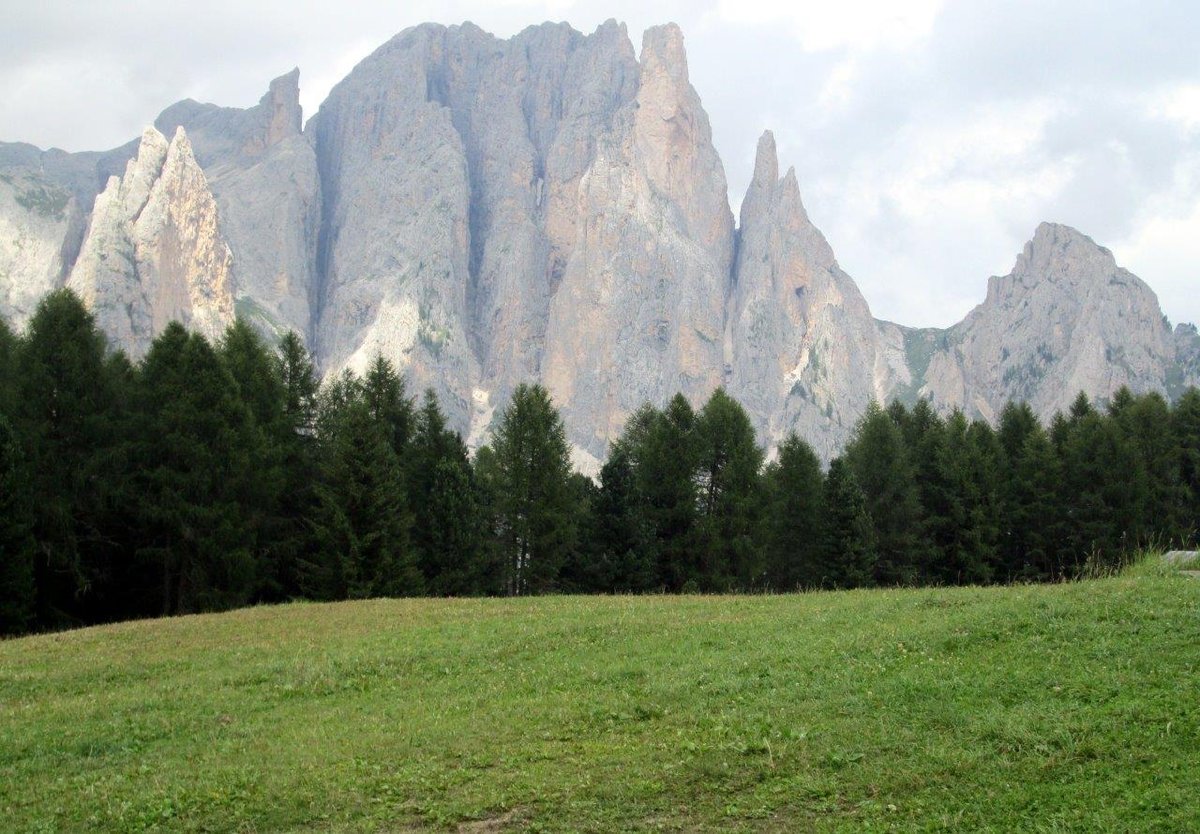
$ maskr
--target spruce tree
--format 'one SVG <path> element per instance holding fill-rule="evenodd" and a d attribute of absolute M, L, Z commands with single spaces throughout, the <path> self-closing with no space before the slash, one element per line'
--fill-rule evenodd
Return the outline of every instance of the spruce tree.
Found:
<path fill-rule="evenodd" d="M 624 442 L 614 444 L 600 474 L 600 487 L 595 497 L 591 517 L 593 522 L 592 531 L 606 592 L 640 592 L 652 590 L 658 583 L 652 532 L 649 528 L 637 489 L 637 479 L 630 450 Z"/>
<path fill-rule="evenodd" d="M 262 509 L 255 504 L 263 494 L 257 482 L 265 441 L 228 370 L 213 347 L 199 334 L 189 335 L 179 323 L 171 323 L 153 343 L 141 367 L 139 442 L 134 454 L 139 476 L 146 541 L 140 552 L 158 565 L 161 584 L 161 613 L 165 615 L 230 608 L 249 602 L 259 582 L 255 519 Z"/>
<path fill-rule="evenodd" d="M 827 586 L 835 581 L 825 561 L 826 547 L 822 522 L 826 511 L 823 493 L 824 479 L 819 460 L 810 446 L 793 432 L 779 445 L 777 461 L 769 466 L 764 477 L 766 500 L 763 528 L 767 583 L 772 588 L 783 591 Z"/>
<path fill-rule="evenodd" d="M 1172 433 L 1178 456 L 1179 477 L 1184 489 L 1184 507 L 1181 524 L 1185 535 L 1193 547 L 1197 543 L 1200 532 L 1200 392 L 1195 388 L 1189 388 L 1174 405 L 1171 416 Z"/>
<path fill-rule="evenodd" d="M 414 404 L 407 395 L 405 383 L 392 364 L 377 354 L 362 380 L 363 397 L 374 419 L 386 427 L 389 442 L 402 465 L 407 465 L 408 445 L 412 438 L 415 416 Z"/>
<path fill-rule="evenodd" d="M 695 434 L 695 414 L 687 400 L 677 393 L 662 412 L 646 406 L 634 415 L 624 435 L 634 464 L 636 490 L 642 506 L 642 513 L 653 539 L 659 587 L 674 591 L 700 587 L 701 576 L 694 549 L 698 512 L 698 496 L 695 475 L 698 464 L 698 455 Z"/>
<path fill-rule="evenodd" d="M 393 435 L 364 398 L 356 398 L 342 405 L 328 435 L 322 437 L 320 476 L 316 488 L 317 502 L 312 523 L 314 540 L 312 552 L 301 565 L 302 586 L 308 595 L 321 599 L 337 599 L 416 595 L 423 591 L 423 581 L 410 540 L 411 517 L 407 510 L 401 465 L 392 447 Z"/>
<path fill-rule="evenodd" d="M 520 384 L 514 391 L 510 402 L 502 414 L 493 439 L 498 481 L 495 496 L 505 568 L 507 593 L 514 596 L 554 590 L 559 571 L 576 543 L 576 508 L 570 479 L 571 471 L 569 449 L 562 420 L 545 389 L 539 385 Z"/>
<path fill-rule="evenodd" d="M 854 476 L 853 471 L 842 458 L 836 458 L 831 463 L 824 483 L 825 513 L 823 528 L 823 586 L 842 588 L 873 586 L 877 573 L 877 552 L 875 540 L 875 529 L 867 505 L 867 499 Z"/>
<path fill-rule="evenodd" d="M 1062 464 L 1047 433 L 1038 425 L 1025 438 L 1015 457 L 1009 459 L 1009 476 L 1005 499 L 1005 538 L 1003 544 L 1002 574 L 1004 578 L 1043 581 L 1061 578 L 1074 562 L 1067 555 L 1064 527 L 1066 519 L 1063 501 L 1066 496 Z"/>
<path fill-rule="evenodd" d="M 32 495 L 29 488 L 29 475 L 16 435 L 6 417 L 0 412 L 0 636 L 22 633 L 33 625 L 36 605 L 36 589 L 34 573 L 34 556 L 35 544 L 32 535 Z"/>
<path fill-rule="evenodd" d="M 922 514 L 916 480 L 916 472 L 900 430 L 878 403 L 872 403 L 857 426 L 845 453 L 845 459 L 866 497 L 868 512 L 874 524 L 877 553 L 876 580 L 883 585 L 910 584 L 919 580 L 928 550 L 921 538 Z"/>
<path fill-rule="evenodd" d="M 88 596 L 109 579 L 112 554 L 101 522 L 110 476 L 103 466 L 120 432 L 114 423 L 115 399 L 105 358 L 105 339 L 81 301 L 67 289 L 48 293 L 39 304 L 18 347 L 11 420 L 28 457 L 34 504 L 33 534 L 38 546 L 36 561 L 39 623 L 48 627 L 87 621 Z"/>
<path fill-rule="evenodd" d="M 695 548 L 702 587 L 714 590 L 751 587 L 763 580 L 763 560 L 755 538 L 762 497 L 760 475 L 764 452 L 756 445 L 753 427 L 744 409 L 722 389 L 717 388 L 698 415 L 695 424 L 696 478 L 700 517 Z"/>
<path fill-rule="evenodd" d="M 414 509 L 413 543 L 425 581 L 426 592 L 432 595 L 468 595 L 482 593 L 485 587 L 485 527 L 481 495 L 469 459 L 467 450 L 459 434 L 448 429 L 434 392 L 427 389 L 422 407 L 416 415 L 416 430 L 412 445 L 412 462 L 410 480 L 410 502 Z"/>

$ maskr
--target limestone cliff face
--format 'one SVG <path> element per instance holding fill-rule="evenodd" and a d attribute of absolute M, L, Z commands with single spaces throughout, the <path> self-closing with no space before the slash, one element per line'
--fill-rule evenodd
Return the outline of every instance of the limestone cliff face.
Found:
<path fill-rule="evenodd" d="M 34 172 L 19 170 L 0 174 L 0 315 L 16 328 L 23 328 L 43 295 L 59 286 L 64 269 L 64 250 L 79 208 L 70 192 Z"/>
<path fill-rule="evenodd" d="M 1137 277 L 1117 266 L 1111 253 L 1077 231 L 1065 226 L 1046 223 L 1040 225 L 1009 275 L 990 279 L 986 300 L 956 326 L 934 338 L 920 393 L 942 408 L 961 407 L 971 415 L 993 420 L 1008 400 L 1027 401 L 1044 418 L 1066 408 L 1080 391 L 1102 400 L 1124 385 L 1136 392 L 1165 389 L 1167 369 L 1174 360 L 1175 348 L 1153 291 Z"/>
<path fill-rule="evenodd" d="M 164 135 L 172 135 L 179 126 L 185 129 L 217 203 L 219 231 L 232 250 L 232 277 L 237 290 L 236 310 L 273 339 L 291 329 L 307 337 L 312 327 L 317 235 L 320 210 L 320 190 L 314 149 L 302 133 L 298 69 L 274 80 L 257 106 L 243 110 L 185 101 L 166 109 L 155 124 Z"/>
<path fill-rule="evenodd" d="M 66 282 L 81 293 L 115 343 L 137 358 L 173 317 L 216 338 L 238 312 L 272 335 L 292 328 L 305 336 L 323 373 L 364 369 L 378 352 L 401 368 L 413 393 L 432 386 L 454 425 L 477 446 L 518 382 L 542 381 L 562 411 L 579 467 L 592 473 L 631 412 L 646 401 L 661 405 L 679 390 L 697 404 L 722 383 L 748 408 L 761 442 L 771 446 L 796 430 L 826 458 L 836 454 L 871 399 L 930 397 L 939 406 L 993 419 L 1008 399 L 1026 399 L 1045 417 L 1068 404 L 1080 389 L 1102 399 L 1119 386 L 1176 393 L 1200 380 L 1200 340 L 1194 328 L 1167 329 L 1152 292 L 1089 239 L 1065 226 L 1042 225 L 1009 276 L 991 279 L 987 299 L 955 328 L 919 330 L 873 320 L 867 303 L 805 211 L 794 170 L 781 177 L 774 139 L 764 134 L 736 232 L 724 173 L 699 96 L 690 83 L 682 33 L 673 24 L 649 29 L 637 54 L 624 26 L 611 21 L 586 36 L 564 24 L 532 27 L 505 41 L 472 26 L 420 25 L 391 39 L 349 73 L 302 129 L 298 70 L 275 79 L 257 106 L 238 110 L 184 100 L 168 108 L 139 141 L 106 153 L 69 154 L 0 142 L 0 314 L 22 327 L 41 294 Z"/>
<path fill-rule="evenodd" d="M 727 204 L 724 171 L 711 142 L 711 129 L 688 79 L 681 34 L 674 25 L 649 30 L 644 37 L 637 96 L 614 115 L 611 129 L 599 137 L 594 158 L 578 189 L 576 239 L 551 308 L 542 373 L 546 385 L 563 410 L 574 443 L 585 453 L 601 458 L 609 441 L 619 433 L 628 414 L 644 402 L 661 403 L 679 390 L 695 402 L 709 394 L 722 380 L 724 303 L 729 284 L 733 245 L 733 220 Z"/>
<path fill-rule="evenodd" d="M 84 243 L 67 283 L 93 309 L 99 325 L 135 358 L 144 354 L 153 338 L 172 320 L 178 320 L 210 338 L 218 338 L 233 319 L 232 255 L 218 231 L 217 207 L 182 127 L 169 142 L 156 130 L 150 127 L 143 135 L 136 157 L 129 162 L 123 178 L 112 177 L 96 201 Z"/>
<path fill-rule="evenodd" d="M 773 446 L 791 431 L 799 432 L 825 459 L 836 453 L 871 400 L 881 398 L 888 373 L 880 338 L 867 303 L 850 277 L 841 270 L 827 241 L 811 222 L 802 204 L 795 173 L 791 168 L 780 180 L 774 137 L 769 131 L 760 139 L 754 175 L 741 209 L 736 281 L 731 298 L 727 339 L 729 348 L 729 392 L 749 410 L 762 441 Z"/>

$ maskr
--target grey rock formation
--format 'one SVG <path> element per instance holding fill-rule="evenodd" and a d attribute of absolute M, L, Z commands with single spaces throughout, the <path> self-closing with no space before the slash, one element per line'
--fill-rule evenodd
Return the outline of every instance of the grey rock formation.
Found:
<path fill-rule="evenodd" d="M 135 358 L 144 354 L 154 337 L 173 319 L 211 338 L 218 338 L 234 317 L 231 253 L 218 231 L 217 208 L 184 130 L 179 127 L 170 143 L 153 127 L 144 132 L 136 157 L 128 163 L 124 177 L 112 177 L 97 199 L 82 248 L 67 283 L 95 313 L 99 326 Z"/>
<path fill-rule="evenodd" d="M 882 341 L 866 302 L 851 278 L 840 268 L 827 241 L 807 217 L 793 168 L 780 180 L 774 137 L 768 131 L 759 141 L 754 175 L 741 209 L 736 281 L 731 300 L 727 338 L 729 357 L 729 392 L 749 410 L 762 442 L 773 445 L 795 430 L 827 459 L 836 453 L 871 400 L 881 398 L 891 383 L 892 371 L 883 359 Z"/>
<path fill-rule="evenodd" d="M 939 406 L 993 419 L 1007 399 L 1027 399 L 1044 417 L 1067 405 L 1080 389 L 1102 399 L 1119 386 L 1176 393 L 1200 380 L 1200 336 L 1188 325 L 1168 331 L 1152 292 L 1091 240 L 1065 226 L 1042 225 L 1009 276 L 991 279 L 987 299 L 955 328 L 919 330 L 873 320 L 867 303 L 805 211 L 794 171 L 781 177 L 774 139 L 764 134 L 737 232 L 707 116 L 690 82 L 682 34 L 673 24 L 649 29 L 637 55 L 624 26 L 610 21 L 586 36 L 564 24 L 536 26 L 503 41 L 474 26 L 422 25 L 393 37 L 343 79 L 302 130 L 298 70 L 275 79 L 257 106 L 241 110 L 183 100 L 165 110 L 141 140 L 103 154 L 73 154 L 0 143 L 0 314 L 22 326 L 42 293 L 66 281 L 87 299 L 115 343 L 138 357 L 172 317 L 217 337 L 237 311 L 271 335 L 291 328 L 305 335 L 324 374 L 363 369 L 378 353 L 398 364 L 414 393 L 432 386 L 454 426 L 479 445 L 517 382 L 544 382 L 562 410 L 579 467 L 592 473 L 629 414 L 644 402 L 662 404 L 679 390 L 697 404 L 722 383 L 746 405 L 762 442 L 771 446 L 795 429 L 827 459 L 837 452 L 870 400 L 930 398 Z"/>
<path fill-rule="evenodd" d="M 155 124 L 164 135 L 172 135 L 179 126 L 185 128 L 217 203 L 220 232 L 233 252 L 233 281 L 237 288 L 236 310 L 273 339 L 290 329 L 307 337 L 312 326 L 317 237 L 320 209 L 320 190 L 314 149 L 302 133 L 298 69 L 274 80 L 257 106 L 243 110 L 183 101 L 165 110 Z"/>
<path fill-rule="evenodd" d="M 930 335 L 929 359 L 919 391 L 941 408 L 961 407 L 969 414 L 993 421 L 1007 400 L 1026 401 L 1043 417 L 1067 408 L 1080 390 L 1102 400 L 1124 385 L 1136 392 L 1166 389 L 1166 370 L 1174 360 L 1174 348 L 1154 292 L 1137 277 L 1117 266 L 1111 253 L 1077 231 L 1064 225 L 1042 223 L 1008 276 L 990 278 L 986 300 L 957 325 L 942 334 Z"/>

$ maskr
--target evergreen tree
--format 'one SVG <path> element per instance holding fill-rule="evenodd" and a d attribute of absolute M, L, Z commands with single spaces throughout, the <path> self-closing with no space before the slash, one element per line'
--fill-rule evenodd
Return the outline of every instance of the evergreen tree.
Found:
<path fill-rule="evenodd" d="M 1135 398 L 1127 388 L 1122 388 L 1114 397 L 1110 415 L 1142 463 L 1135 474 L 1145 479 L 1142 512 L 1138 525 L 1145 536 L 1160 539 L 1161 544 L 1184 539 L 1189 525 L 1186 514 L 1188 491 L 1182 480 L 1179 464 L 1179 448 L 1173 435 L 1171 410 L 1165 399 L 1155 391 Z"/>
<path fill-rule="evenodd" d="M 600 473 L 600 486 L 593 503 L 591 534 L 595 543 L 596 557 L 603 590 L 611 592 L 640 592 L 653 590 L 658 580 L 653 536 L 642 509 L 632 457 L 626 443 L 615 443 Z"/>
<path fill-rule="evenodd" d="M 108 498 L 109 473 L 101 467 L 118 438 L 119 427 L 113 424 L 114 397 L 105 356 L 105 340 L 79 298 L 66 289 L 50 293 L 41 300 L 18 347 L 12 421 L 28 457 L 32 492 L 35 497 L 33 534 L 39 548 L 35 562 L 39 623 L 48 627 L 86 621 L 87 596 L 108 579 L 112 554 L 100 523 L 101 509 Z"/>
<path fill-rule="evenodd" d="M 1027 402 L 1009 402 L 1002 409 L 999 422 L 998 439 L 1008 462 L 1015 462 L 1020 456 L 1026 440 L 1040 428 L 1040 422 Z"/>
<path fill-rule="evenodd" d="M 425 580 L 426 591 L 433 595 L 468 595 L 481 593 L 485 588 L 486 572 L 485 527 L 481 495 L 464 445 L 459 434 L 448 429 L 434 392 L 427 389 L 422 407 L 416 416 L 416 431 L 412 446 L 411 505 L 417 509 L 413 531 L 413 542 Z"/>
<path fill-rule="evenodd" d="M 407 463 L 408 445 L 412 437 L 415 416 L 413 403 L 407 395 L 404 382 L 391 363 L 377 354 L 362 381 L 363 397 L 374 419 L 386 427 L 389 443 L 403 466 Z"/>
<path fill-rule="evenodd" d="M 321 599 L 340 599 L 421 594 L 424 583 L 410 541 L 411 516 L 407 511 L 401 466 L 392 446 L 393 434 L 363 397 L 342 404 L 329 435 L 322 438 L 321 464 L 313 522 L 313 552 L 301 565 L 302 586 L 308 595 Z"/>
<path fill-rule="evenodd" d="M 858 425 L 845 453 L 845 459 L 866 497 L 868 513 L 874 524 L 877 553 L 876 580 L 884 585 L 909 584 L 918 581 L 928 551 L 920 540 L 922 517 L 915 470 L 899 428 L 877 403 L 872 403 Z"/>
<path fill-rule="evenodd" d="M 1178 454 L 1179 477 L 1184 489 L 1184 508 L 1180 523 L 1186 538 L 1194 546 L 1197 541 L 1197 535 L 1200 531 L 1200 391 L 1192 387 L 1182 395 L 1173 408 L 1171 418 L 1172 432 Z"/>
<path fill-rule="evenodd" d="M 0 414 L 13 414 L 16 395 L 18 339 L 4 319 L 0 316 Z"/>
<path fill-rule="evenodd" d="M 16 436 L 6 417 L 0 412 L 0 636 L 22 633 L 32 626 L 35 613 L 36 591 L 34 572 L 34 541 L 32 535 L 32 496 L 29 489 L 29 480 Z"/>
<path fill-rule="evenodd" d="M 698 498 L 695 474 L 698 464 L 698 455 L 695 437 L 695 415 L 688 401 L 680 394 L 676 394 L 661 413 L 647 405 L 633 416 L 623 438 L 630 452 L 635 474 L 635 486 L 642 505 L 642 515 L 653 538 L 659 586 L 671 591 L 700 587 L 701 575 L 693 546 L 698 515 Z"/>
<path fill-rule="evenodd" d="M 560 570 L 576 543 L 575 507 L 570 479 L 571 471 L 568 445 L 562 421 L 543 386 L 522 384 L 516 387 L 495 431 L 493 446 L 497 467 L 496 497 L 502 549 L 505 558 L 506 590 L 511 595 L 544 592 L 554 588 Z"/>
<path fill-rule="evenodd" d="M 867 499 L 854 476 L 853 471 L 842 458 L 832 460 L 824 485 L 825 509 L 823 536 L 825 575 L 822 584 L 843 588 L 863 587 L 873 585 L 877 574 L 877 552 L 875 542 L 875 529 L 867 507 Z"/>
<path fill-rule="evenodd" d="M 1071 564 L 1066 555 L 1062 525 L 1066 519 L 1062 503 L 1064 495 L 1062 464 L 1047 433 L 1036 424 L 1013 459 L 1009 460 L 1010 473 L 1005 497 L 1006 531 L 1003 554 L 1003 573 L 1006 578 L 1044 581 L 1062 577 Z"/>
<path fill-rule="evenodd" d="M 777 461 L 770 466 L 765 474 L 766 510 L 763 524 L 767 580 L 770 587 L 782 591 L 825 586 L 833 582 L 833 572 L 824 560 L 827 552 L 822 523 L 826 511 L 823 494 L 824 480 L 819 460 L 810 446 L 793 432 L 779 445 Z"/>
<path fill-rule="evenodd" d="M 211 345 L 199 334 L 190 335 L 177 323 L 171 323 L 153 343 L 141 367 L 140 428 L 135 452 L 146 540 L 140 552 L 158 565 L 161 591 L 161 613 L 167 615 L 235 607 L 251 600 L 257 581 L 255 522 L 261 490 L 256 481 L 266 443 L 230 374 Z"/>
<path fill-rule="evenodd" d="M 764 455 L 755 442 L 754 431 L 745 410 L 719 387 L 698 414 L 695 429 L 695 445 L 697 457 L 696 479 L 699 502 L 700 520 L 695 548 L 702 586 L 714 590 L 749 587 L 763 580 L 763 559 L 754 539 L 761 502 L 760 472 Z"/>

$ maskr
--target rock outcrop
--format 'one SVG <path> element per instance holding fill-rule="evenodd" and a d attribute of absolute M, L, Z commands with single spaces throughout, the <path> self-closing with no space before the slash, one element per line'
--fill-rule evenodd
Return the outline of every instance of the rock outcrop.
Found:
<path fill-rule="evenodd" d="M 209 337 L 218 338 L 234 317 L 233 292 L 231 277 L 232 254 L 218 232 L 217 207 L 183 128 L 178 129 L 169 144 L 159 131 L 149 127 L 144 133 L 135 158 L 128 163 L 124 177 L 112 177 L 96 201 L 83 246 L 67 282 L 93 310 L 100 326 L 135 358 L 144 354 L 154 337 L 173 319 Z"/>
<path fill-rule="evenodd" d="M 1046 418 L 1083 390 L 1102 400 L 1119 386 L 1176 393 L 1200 381 L 1200 337 L 1190 325 L 1169 332 L 1152 292 L 1091 240 L 1066 226 L 1041 225 L 1010 275 L 991 280 L 986 301 L 953 328 L 917 330 L 873 319 L 868 304 L 806 213 L 794 169 L 781 176 L 773 136 L 764 134 L 736 230 L 710 124 L 689 76 L 682 32 L 673 24 L 646 31 L 639 56 L 624 26 L 610 20 L 588 36 L 564 24 L 536 25 L 505 41 L 474 26 L 422 25 L 396 35 L 353 69 L 303 128 L 297 70 L 273 80 L 257 106 L 241 110 L 184 100 L 166 109 L 141 140 L 103 154 L 73 154 L 0 143 L 0 313 L 21 327 L 41 295 L 65 281 L 85 298 L 114 342 L 138 357 L 172 317 L 215 338 L 238 313 L 272 336 L 290 328 L 304 334 L 324 374 L 363 369 L 380 353 L 405 372 L 411 393 L 433 387 L 454 426 L 478 446 L 518 382 L 544 382 L 562 411 L 579 467 L 592 473 L 631 412 L 646 402 L 661 404 L 679 390 L 697 404 L 722 384 L 747 407 L 762 443 L 773 445 L 795 430 L 827 458 L 837 453 L 871 400 L 930 398 L 942 410 L 957 408 L 991 420 L 1008 399 L 1027 400 Z"/>
<path fill-rule="evenodd" d="M 316 246 L 320 212 L 320 190 L 314 149 L 302 132 L 298 69 L 274 80 L 257 106 L 243 110 L 183 101 L 165 110 L 155 124 L 164 135 L 172 135 L 179 126 L 185 129 L 217 203 L 219 230 L 233 252 L 232 275 L 237 291 L 236 310 L 273 339 L 291 329 L 306 336 L 311 331 L 316 280 Z"/>
<path fill-rule="evenodd" d="M 969 414 L 993 421 L 1006 401 L 1027 401 L 1042 417 L 1067 408 L 1080 390 L 1102 400 L 1124 385 L 1136 392 L 1166 389 L 1166 371 L 1174 360 L 1174 347 L 1155 294 L 1142 280 L 1116 265 L 1111 253 L 1071 227 L 1046 223 L 1040 225 L 1009 275 L 989 280 L 987 298 L 960 323 L 947 331 L 916 338 L 928 346 L 929 360 L 918 392 L 943 410 L 959 406 Z"/>
<path fill-rule="evenodd" d="M 773 445 L 795 430 L 827 458 L 836 453 L 871 400 L 882 398 L 891 377 L 869 307 L 851 278 L 840 268 L 827 241 L 810 221 L 803 206 L 794 168 L 780 179 L 774 137 L 769 131 L 759 141 L 754 176 L 742 204 L 735 286 L 732 294 L 727 335 L 729 391 L 750 411 L 761 441 Z"/>

